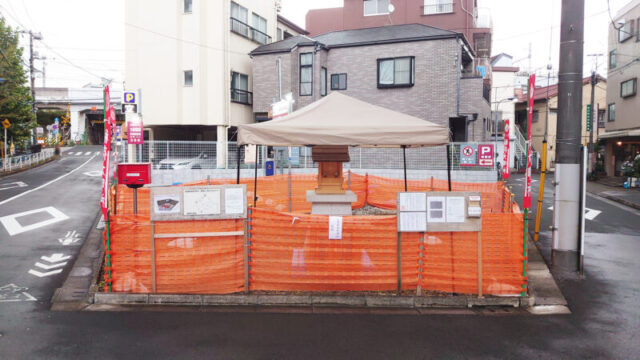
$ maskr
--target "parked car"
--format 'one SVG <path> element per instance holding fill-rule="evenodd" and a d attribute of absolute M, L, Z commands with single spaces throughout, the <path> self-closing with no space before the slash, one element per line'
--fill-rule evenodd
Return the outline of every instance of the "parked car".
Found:
<path fill-rule="evenodd" d="M 198 156 L 191 158 L 165 158 L 159 162 L 159 169 L 163 170 L 184 169 L 198 169 L 215 168 L 216 164 L 215 162 L 215 158 L 210 158 L 205 152 L 201 152 Z"/>

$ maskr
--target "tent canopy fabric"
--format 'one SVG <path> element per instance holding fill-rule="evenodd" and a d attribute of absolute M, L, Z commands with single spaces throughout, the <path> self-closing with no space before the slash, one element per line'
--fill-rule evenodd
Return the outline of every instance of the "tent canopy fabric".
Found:
<path fill-rule="evenodd" d="M 402 146 L 412 147 L 445 145 L 449 143 L 449 129 L 422 119 L 391 110 L 356 99 L 337 92 L 334 92 L 322 99 L 286 116 L 262 123 L 238 126 L 238 145 L 297 146 L 332 145 L 397 147 Z"/>

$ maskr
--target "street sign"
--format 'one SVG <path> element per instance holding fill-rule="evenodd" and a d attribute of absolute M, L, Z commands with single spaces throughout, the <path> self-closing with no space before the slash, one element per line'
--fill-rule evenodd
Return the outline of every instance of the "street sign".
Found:
<path fill-rule="evenodd" d="M 140 145 L 144 143 L 144 139 L 143 126 L 142 118 L 137 114 L 133 113 L 134 114 L 127 114 L 127 129 L 128 135 L 127 133 L 128 144 L 136 145 Z"/>
<path fill-rule="evenodd" d="M 7 119 L 6 119 L 2 121 L 2 124 L 5 129 L 9 128 L 11 125 L 10 121 Z"/>
<path fill-rule="evenodd" d="M 136 96 L 135 92 L 124 92 L 124 103 L 127 104 L 136 104 Z"/>
<path fill-rule="evenodd" d="M 505 122 L 504 139 L 504 145 L 503 164 L 502 175 L 504 180 L 508 180 L 510 175 L 509 173 L 510 167 L 510 155 L 509 157 L 510 149 L 510 120 L 506 118 Z"/>
<path fill-rule="evenodd" d="M 593 122 L 592 116 L 593 114 L 591 108 L 592 110 L 592 108 L 590 104 L 587 104 L 586 107 L 587 107 L 586 120 L 586 131 L 589 132 L 591 131 L 592 125 L 592 120 Z"/>
<path fill-rule="evenodd" d="M 482 145 L 478 145 L 478 166 L 489 167 L 493 167 L 495 163 L 494 150 L 494 146 L 491 144 L 484 144 Z"/>
<path fill-rule="evenodd" d="M 477 150 L 477 146 L 473 144 L 461 144 L 460 162 L 460 166 L 476 166 Z"/>

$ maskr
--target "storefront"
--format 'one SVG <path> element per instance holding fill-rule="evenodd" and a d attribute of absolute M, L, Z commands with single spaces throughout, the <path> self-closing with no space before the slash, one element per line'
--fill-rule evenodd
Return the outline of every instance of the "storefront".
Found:
<path fill-rule="evenodd" d="M 640 155 L 640 128 L 639 130 L 619 131 L 601 134 L 599 137 L 604 147 L 605 169 L 607 176 L 629 176 L 629 174 L 625 174 L 625 170 L 629 168 L 629 164 L 632 163 L 636 156 Z"/>

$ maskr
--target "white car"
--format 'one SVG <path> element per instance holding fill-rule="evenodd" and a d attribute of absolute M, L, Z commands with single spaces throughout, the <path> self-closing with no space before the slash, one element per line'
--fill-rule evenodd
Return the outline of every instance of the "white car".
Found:
<path fill-rule="evenodd" d="M 163 170 L 186 169 L 196 169 L 215 168 L 215 158 L 210 158 L 205 152 L 201 152 L 197 157 L 191 158 L 168 158 L 164 159 L 159 162 L 159 169 Z"/>

